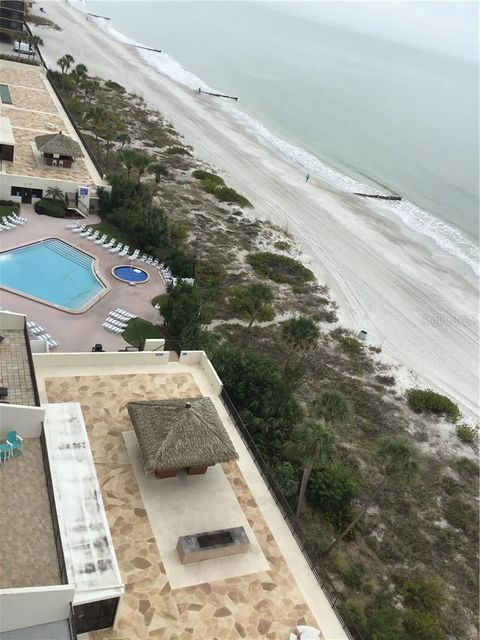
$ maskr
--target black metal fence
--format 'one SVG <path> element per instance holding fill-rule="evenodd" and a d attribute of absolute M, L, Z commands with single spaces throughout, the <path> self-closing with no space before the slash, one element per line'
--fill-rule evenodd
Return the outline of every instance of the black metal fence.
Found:
<path fill-rule="evenodd" d="M 68 584 L 68 579 L 66 570 L 65 559 L 62 545 L 57 512 L 53 488 L 51 473 L 43 423 L 40 438 L 42 453 L 44 468 L 45 472 L 47 489 L 54 533 L 54 537 L 61 579 L 61 584 Z"/>
<path fill-rule="evenodd" d="M 314 575 L 336 614 L 340 624 L 350 640 L 363 640 L 362 635 L 354 621 L 343 607 L 343 599 L 331 580 L 321 568 L 322 560 L 313 546 L 309 541 L 306 532 L 298 522 L 293 511 L 282 493 L 275 478 L 253 439 L 249 431 L 224 388 L 223 387 L 220 396 L 223 403 L 233 422 L 237 428 L 271 494 L 291 531 Z"/>
<path fill-rule="evenodd" d="M 40 407 L 40 400 L 38 388 L 32 354 L 30 341 L 30 337 L 28 333 L 27 321 L 25 317 L 24 330 L 24 334 L 28 360 L 31 380 L 32 382 L 33 392 L 36 406 Z"/>

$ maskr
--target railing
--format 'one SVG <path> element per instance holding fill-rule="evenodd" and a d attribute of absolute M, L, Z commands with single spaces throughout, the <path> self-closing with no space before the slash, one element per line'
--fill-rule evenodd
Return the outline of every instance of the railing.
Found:
<path fill-rule="evenodd" d="M 70 612 L 68 620 L 69 631 L 70 635 L 70 640 L 78 640 L 78 638 L 75 627 L 74 620 L 74 613 L 72 603 L 70 603 Z"/>
<path fill-rule="evenodd" d="M 352 618 L 344 612 L 341 613 L 339 607 L 343 604 L 341 596 L 331 580 L 320 568 L 322 564 L 321 558 L 308 540 L 305 530 L 298 522 L 294 513 L 279 488 L 277 482 L 265 460 L 256 445 L 249 431 L 224 388 L 222 388 L 220 397 L 235 426 L 236 426 L 256 465 L 292 534 L 296 541 L 317 581 L 328 600 L 348 638 L 352 640 L 363 640 L 362 635 Z"/>
<path fill-rule="evenodd" d="M 100 165 L 97 159 L 90 148 L 88 143 L 84 137 L 83 134 L 77 125 L 69 111 L 60 93 L 57 89 L 53 82 L 52 83 L 49 78 L 50 85 L 68 117 L 72 125 L 89 155 L 91 160 L 100 176 L 102 178 L 104 174 L 104 170 Z M 37 47 L 38 54 L 42 64 L 46 71 L 50 71 L 42 55 L 39 47 Z M 25 22 L 25 27 L 29 35 L 33 35 L 29 25 Z"/>
<path fill-rule="evenodd" d="M 26 345 L 27 355 L 29 366 L 30 374 L 36 406 L 41 406 L 35 371 L 32 354 L 30 342 L 30 337 L 28 333 L 28 329 L 27 326 L 25 318 L 24 329 L 24 337 Z"/>
<path fill-rule="evenodd" d="M 62 584 L 68 584 L 68 580 L 65 561 L 58 520 L 50 467 L 43 423 L 40 437 L 41 449 L 46 479 L 47 491 L 50 505 L 50 509 L 54 533 L 54 537 Z"/>

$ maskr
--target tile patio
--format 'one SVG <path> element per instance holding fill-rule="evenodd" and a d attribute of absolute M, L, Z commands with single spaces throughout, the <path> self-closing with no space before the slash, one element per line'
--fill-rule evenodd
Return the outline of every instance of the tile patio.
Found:
<path fill-rule="evenodd" d="M 183 640 L 276 639 L 286 637 L 297 623 L 314 624 L 314 619 L 237 464 L 231 462 L 222 467 L 270 566 L 270 570 L 185 588 L 171 590 L 121 433 L 132 429 L 125 403 L 134 399 L 200 396 L 200 391 L 190 373 L 166 374 L 144 374 L 101 376 L 81 376 L 45 379 L 45 384 L 49 402 L 77 401 L 81 403 L 112 536 L 126 589 L 116 629 L 90 633 L 91 640 L 127 640 L 153 638 L 165 640 Z"/>

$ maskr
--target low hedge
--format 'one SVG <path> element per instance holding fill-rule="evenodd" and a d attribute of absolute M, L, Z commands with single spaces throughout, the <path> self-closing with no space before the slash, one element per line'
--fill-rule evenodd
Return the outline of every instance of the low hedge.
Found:
<path fill-rule="evenodd" d="M 457 404 L 444 395 L 435 392 L 431 389 L 411 389 L 406 390 L 408 406 L 416 413 L 430 412 L 440 416 L 445 416 L 452 422 L 456 422 L 461 414 L 460 410 Z"/>
<path fill-rule="evenodd" d="M 40 215 L 46 215 L 52 217 L 60 218 L 64 218 L 66 214 L 66 204 L 62 201 L 49 198 L 44 198 L 35 203 L 34 208 L 35 212 Z"/>

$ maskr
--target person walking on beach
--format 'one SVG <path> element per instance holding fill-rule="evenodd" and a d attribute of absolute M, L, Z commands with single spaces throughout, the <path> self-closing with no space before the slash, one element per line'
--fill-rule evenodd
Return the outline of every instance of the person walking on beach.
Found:
<path fill-rule="evenodd" d="M 310 173 L 307 173 L 306 176 L 305 180 L 307 183 L 310 177 Z"/>

